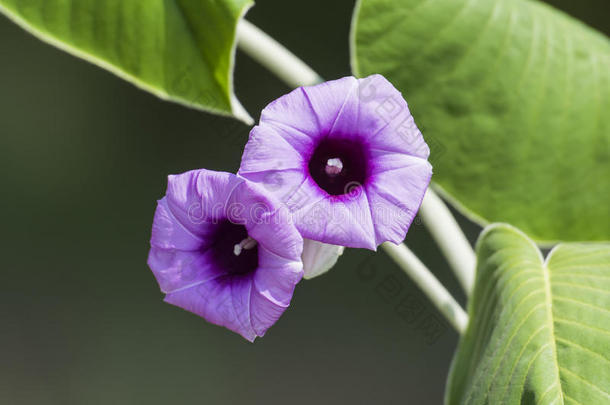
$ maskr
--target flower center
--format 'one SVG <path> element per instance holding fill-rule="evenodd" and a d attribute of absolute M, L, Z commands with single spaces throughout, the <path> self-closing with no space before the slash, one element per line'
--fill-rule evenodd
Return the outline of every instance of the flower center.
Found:
<path fill-rule="evenodd" d="M 308 166 L 310 174 L 317 185 L 331 195 L 342 195 L 351 192 L 355 186 L 360 186 L 364 184 L 367 178 L 368 162 L 364 146 L 362 143 L 352 139 L 345 138 L 341 139 L 325 138 L 316 147 L 310 159 Z"/>
<path fill-rule="evenodd" d="M 235 245 L 233 251 L 233 252 L 235 256 L 239 256 L 241 254 L 242 250 L 249 250 L 257 246 L 257 241 L 248 236 L 247 238 L 243 239 L 240 243 Z"/>
<path fill-rule="evenodd" d="M 328 159 L 325 169 L 326 174 L 330 177 L 333 177 L 340 174 L 343 168 L 343 164 L 340 158 L 331 158 L 333 159 Z"/>
<path fill-rule="evenodd" d="M 244 275 L 255 271 L 258 266 L 258 246 L 256 240 L 252 239 L 248 234 L 245 226 L 233 223 L 228 220 L 224 220 L 218 224 L 212 236 L 214 243 L 209 249 L 211 250 L 211 261 L 215 266 L 217 271 L 223 275 Z"/>

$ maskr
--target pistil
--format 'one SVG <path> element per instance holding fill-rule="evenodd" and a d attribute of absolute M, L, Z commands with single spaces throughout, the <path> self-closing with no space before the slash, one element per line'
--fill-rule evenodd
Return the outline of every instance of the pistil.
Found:
<path fill-rule="evenodd" d="M 326 164 L 325 169 L 326 174 L 332 177 L 336 176 L 336 175 L 340 174 L 343 169 L 343 163 L 340 158 L 330 158 L 332 159 L 328 159 Z"/>

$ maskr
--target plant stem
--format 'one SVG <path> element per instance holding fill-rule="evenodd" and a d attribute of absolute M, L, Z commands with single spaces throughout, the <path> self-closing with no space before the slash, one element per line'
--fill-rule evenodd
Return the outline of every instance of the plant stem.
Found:
<path fill-rule="evenodd" d="M 399 266 L 415 283 L 426 295 L 429 299 L 459 333 L 463 334 L 466 328 L 468 321 L 468 316 L 462 308 L 426 266 L 409 250 L 405 244 L 396 245 L 387 241 L 381 245 L 388 254 Z"/>
<path fill-rule="evenodd" d="M 419 211 L 421 217 L 423 222 L 440 248 L 465 292 L 468 297 L 473 289 L 476 262 L 476 258 L 473 249 L 453 216 L 448 208 L 438 195 L 430 188 L 428 188 Z"/>
<path fill-rule="evenodd" d="M 291 87 L 295 88 L 301 86 L 313 85 L 324 81 L 321 77 L 307 65 L 291 52 L 261 30 L 243 18 L 239 23 L 237 29 L 237 39 L 239 48 L 276 75 L 287 84 Z"/>
<path fill-rule="evenodd" d="M 462 231 L 448 209 L 436 194 L 429 187 L 420 210 L 424 222 L 450 264 L 466 292 L 470 292 L 474 275 L 474 253 Z M 291 87 L 313 85 L 324 81 L 319 75 L 292 53 L 257 27 L 242 18 L 237 29 L 237 39 L 239 48 L 276 75 Z M 398 246 L 386 243 L 382 245 L 388 253 L 406 273 L 410 275 L 460 333 L 464 328 L 467 321 L 467 316 L 459 305 L 435 277 L 404 244 Z"/>

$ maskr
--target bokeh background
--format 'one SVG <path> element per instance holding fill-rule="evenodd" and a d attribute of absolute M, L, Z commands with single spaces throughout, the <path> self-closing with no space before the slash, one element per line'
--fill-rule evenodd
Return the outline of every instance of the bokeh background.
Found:
<path fill-rule="evenodd" d="M 235 334 L 162 302 L 162 295 L 146 264 L 151 223 L 156 201 L 164 193 L 167 175 L 197 168 L 236 171 L 249 128 L 238 122 L 163 102 L 104 71 L 41 43 L 0 15 L 0 250 L 2 263 L 0 291 L 0 404 L 441 404 L 447 372 L 459 337 L 384 253 L 348 250 L 330 274 L 299 284 L 289 310 L 265 337 L 251 344 Z M 328 79 L 349 75 L 348 35 L 353 1 L 312 0 L 305 2 L 260 0 L 247 17 L 283 43 Z M 236 93 L 255 118 L 266 104 L 291 89 L 244 55 L 237 53 Z M 415 222 L 406 240 L 463 304 L 463 294 L 424 227 Z M 605 32 L 610 32 L 608 0 L 555 1 L 551 3 Z M 480 228 L 459 217 L 473 242 Z M 409 302 L 409 312 L 400 302 Z"/>

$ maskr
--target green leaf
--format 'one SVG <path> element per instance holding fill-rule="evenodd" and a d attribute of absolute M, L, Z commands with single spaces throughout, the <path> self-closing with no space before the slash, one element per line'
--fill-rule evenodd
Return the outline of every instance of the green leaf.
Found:
<path fill-rule="evenodd" d="M 22 27 L 42 40 L 108 70 L 163 99 L 171 100 L 192 107 L 224 115 L 232 115 L 249 124 L 252 120 L 233 94 L 232 74 L 234 61 L 236 28 L 238 21 L 252 4 L 251 0 L 8 0 L 0 0 L 0 11 Z"/>
<path fill-rule="evenodd" d="M 607 38 L 564 14 L 538 2 L 525 0 L 362 0 L 357 4 L 352 27 L 352 69 L 357 76 L 382 73 L 405 95 L 416 121 L 431 147 L 437 187 L 469 217 L 483 224 L 502 221 L 515 224 L 541 243 L 562 240 L 606 241 L 610 238 L 610 43 Z"/>
<path fill-rule="evenodd" d="M 600 405 L 610 403 L 610 244 L 566 244 L 555 247 L 545 261 L 532 240 L 511 225 L 497 224 L 489 227 L 482 233 L 477 244 L 478 261 L 476 282 L 469 306 L 470 323 L 459 344 L 450 374 L 446 399 L 446 404 L 567 404 Z"/>

